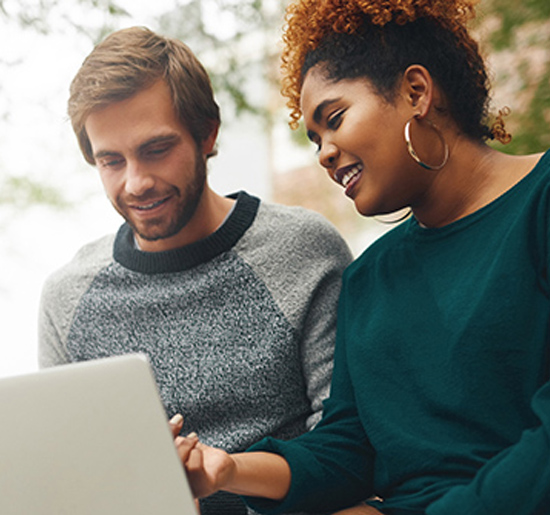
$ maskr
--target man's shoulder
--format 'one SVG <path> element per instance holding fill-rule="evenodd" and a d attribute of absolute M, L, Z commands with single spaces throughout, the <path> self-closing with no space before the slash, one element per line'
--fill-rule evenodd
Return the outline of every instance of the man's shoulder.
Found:
<path fill-rule="evenodd" d="M 291 206 L 266 202 L 261 202 L 257 217 L 258 221 L 258 228 L 274 234 L 287 235 L 289 236 L 294 235 L 300 236 L 301 242 L 305 239 L 323 239 L 328 237 L 343 241 L 342 237 L 334 225 L 319 213 L 300 206 Z"/>
<path fill-rule="evenodd" d="M 351 254 L 347 244 L 334 225 L 321 214 L 299 206 L 289 206 L 266 202 L 261 202 L 254 223 L 238 246 L 242 250 L 244 246 L 250 251 L 270 256 L 274 259 L 281 255 L 292 256 L 295 262 L 297 258 L 308 259 L 326 259 L 349 262 Z"/>
<path fill-rule="evenodd" d="M 94 276 L 102 269 L 112 262 L 114 235 L 108 235 L 89 243 L 80 248 L 71 260 L 51 274 L 47 279 L 45 285 L 46 289 L 55 289 L 60 286 L 78 282 Z"/>

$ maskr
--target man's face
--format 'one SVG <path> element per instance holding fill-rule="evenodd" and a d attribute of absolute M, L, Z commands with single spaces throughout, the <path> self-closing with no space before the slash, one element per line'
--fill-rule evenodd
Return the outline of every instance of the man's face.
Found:
<path fill-rule="evenodd" d="M 92 146 L 94 157 L 107 195 L 114 207 L 124 218 L 132 228 L 140 247 L 146 251 L 162 251 L 180 247 L 195 239 L 188 233 L 196 233 L 195 225 L 200 224 L 199 215 L 202 196 L 206 183 L 206 153 L 211 152 L 215 139 L 215 134 L 199 147 L 187 129 L 180 122 L 174 110 L 169 88 L 164 81 L 160 80 L 152 86 L 127 99 L 107 106 L 90 114 L 86 120 L 85 127 Z"/>

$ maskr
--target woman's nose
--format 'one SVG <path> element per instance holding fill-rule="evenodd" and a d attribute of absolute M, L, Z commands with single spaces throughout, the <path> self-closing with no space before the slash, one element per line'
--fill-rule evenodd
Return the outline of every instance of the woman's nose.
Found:
<path fill-rule="evenodd" d="M 339 153 L 337 146 L 329 142 L 322 144 L 319 154 L 319 163 L 325 168 L 329 170 L 334 167 Z"/>

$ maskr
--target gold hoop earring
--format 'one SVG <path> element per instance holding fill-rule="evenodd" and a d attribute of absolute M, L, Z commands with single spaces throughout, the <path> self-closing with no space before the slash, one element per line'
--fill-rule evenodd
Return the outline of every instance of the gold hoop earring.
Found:
<path fill-rule="evenodd" d="M 438 165 L 430 165 L 422 161 L 419 157 L 412 144 L 410 136 L 410 126 L 413 119 L 419 119 L 417 114 L 409 119 L 405 125 L 404 132 L 405 140 L 407 145 L 407 149 L 412 158 L 421 166 L 426 169 L 436 171 L 442 169 L 447 163 L 449 156 L 449 148 L 440 129 L 432 122 L 428 119 L 424 119 L 431 127 L 435 131 L 444 147 L 444 157 L 442 163 Z"/>
<path fill-rule="evenodd" d="M 384 215 L 376 215 L 372 218 L 378 222 L 385 225 L 390 225 L 397 224 L 407 219 L 413 214 L 412 209 L 408 208 L 404 208 L 395 212 Z"/>

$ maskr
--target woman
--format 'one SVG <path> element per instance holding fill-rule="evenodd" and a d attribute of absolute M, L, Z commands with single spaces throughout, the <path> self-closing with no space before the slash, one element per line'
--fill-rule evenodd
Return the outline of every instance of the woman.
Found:
<path fill-rule="evenodd" d="M 345 513 L 424 514 L 550 514 L 550 283 L 550 155 L 508 156 L 485 145 L 488 138 L 508 139 L 500 118 L 491 130 L 487 124 L 488 82 L 482 57 L 465 27 L 474 7 L 465 0 L 302 0 L 289 8 L 285 38 L 283 91 L 289 99 L 294 125 L 302 113 L 309 137 L 318 147 L 320 162 L 364 216 L 372 216 L 408 207 L 413 215 L 366 250 L 345 272 L 338 317 L 338 333 L 332 389 L 322 420 L 312 432 L 290 442 L 263 440 L 247 454 L 230 456 L 200 444 L 194 436 L 176 442 L 197 496 L 222 488 L 247 496 L 253 507 L 274 513 L 302 510 L 338 510 L 365 500 L 368 504 Z"/>

